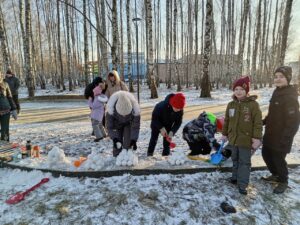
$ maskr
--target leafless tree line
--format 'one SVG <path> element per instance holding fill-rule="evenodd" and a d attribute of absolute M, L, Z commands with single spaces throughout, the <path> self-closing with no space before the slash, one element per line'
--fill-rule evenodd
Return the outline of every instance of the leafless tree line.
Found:
<path fill-rule="evenodd" d="M 232 79 L 243 74 L 250 74 L 256 88 L 272 84 L 272 72 L 276 66 L 284 64 L 285 54 L 289 42 L 288 37 L 293 0 L 259 0 L 255 2 L 248 0 L 239 1 L 229 0 L 122 0 L 2 0 L 0 4 L 0 28 L 1 54 L 0 58 L 3 70 L 11 67 L 26 84 L 30 98 L 34 95 L 35 87 L 39 85 L 44 90 L 49 83 L 61 90 L 66 90 L 65 83 L 70 91 L 79 86 L 87 85 L 91 78 L 90 71 L 98 71 L 98 76 L 106 76 L 109 69 L 109 59 L 111 58 L 112 67 L 117 69 L 124 80 L 124 68 L 127 63 L 130 90 L 134 91 L 131 71 L 132 65 L 132 52 L 137 50 L 133 47 L 136 40 L 132 19 L 137 16 L 142 19 L 139 25 L 140 48 L 138 52 L 145 52 L 147 65 L 147 80 L 151 93 L 151 98 L 158 98 L 156 85 L 164 81 L 169 89 L 175 84 L 179 92 L 183 86 L 188 88 L 193 85 L 201 90 L 201 97 L 210 97 L 212 84 L 217 87 L 230 85 Z M 165 66 L 165 71 L 158 70 L 162 61 Z M 128 53 L 125 60 L 124 52 Z"/>

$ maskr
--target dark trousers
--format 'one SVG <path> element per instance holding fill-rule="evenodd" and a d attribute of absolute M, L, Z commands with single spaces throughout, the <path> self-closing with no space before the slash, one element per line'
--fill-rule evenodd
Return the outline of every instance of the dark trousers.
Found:
<path fill-rule="evenodd" d="M 157 143 L 158 137 L 160 133 L 160 131 L 156 129 L 152 129 L 151 136 L 148 149 L 148 154 L 153 154 L 153 153 L 155 149 L 155 147 Z M 170 153 L 170 145 L 164 137 L 163 139 L 163 150 L 162 155 L 164 156 L 168 156 Z M 167 132 L 169 132 L 168 129 Z"/>
<path fill-rule="evenodd" d="M 288 182 L 288 172 L 287 163 L 285 159 L 287 154 L 287 153 L 275 151 L 265 146 L 263 146 L 262 151 L 262 155 L 267 167 L 272 174 L 272 175 L 277 176 L 278 176 L 278 181 L 284 183 Z"/>
<path fill-rule="evenodd" d="M 8 113 L 0 116 L 1 130 L 1 140 L 8 141 L 9 141 L 9 125 L 10 117 L 10 113 Z"/>
<path fill-rule="evenodd" d="M 18 97 L 18 93 L 17 95 L 12 95 L 13 100 L 16 106 L 17 112 L 19 115 L 20 111 L 20 105 Z"/>
<path fill-rule="evenodd" d="M 191 155 L 195 155 L 204 154 L 202 155 L 210 154 L 211 150 L 211 148 L 209 144 L 209 142 L 204 139 L 201 140 L 196 142 L 187 142 L 191 151 L 190 154 Z"/>

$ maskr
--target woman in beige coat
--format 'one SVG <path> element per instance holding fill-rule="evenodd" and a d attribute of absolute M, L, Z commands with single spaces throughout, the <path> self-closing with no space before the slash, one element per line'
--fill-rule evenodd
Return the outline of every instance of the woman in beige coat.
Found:
<path fill-rule="evenodd" d="M 122 80 L 121 82 L 118 72 L 115 70 L 113 70 L 109 72 L 107 79 L 107 89 L 105 93 L 109 99 L 110 97 L 110 96 L 116 92 L 121 90 L 126 91 L 128 91 L 128 89 L 126 85 Z"/>

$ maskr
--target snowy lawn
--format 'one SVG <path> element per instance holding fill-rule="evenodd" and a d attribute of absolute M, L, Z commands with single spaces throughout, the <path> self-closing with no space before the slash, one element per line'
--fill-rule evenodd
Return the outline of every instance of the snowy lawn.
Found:
<path fill-rule="evenodd" d="M 0 188 L 1 192 L 0 199 L 0 224 L 34 224 L 38 225 L 49 224 L 126 224 L 143 224 L 147 225 L 154 224 L 190 224 L 208 224 L 213 225 L 226 224 L 252 224 L 263 225 L 267 224 L 278 225 L 283 224 L 296 225 L 300 224 L 300 202 L 299 197 L 300 175 L 300 168 L 290 171 L 290 189 L 282 195 L 272 195 L 272 185 L 263 183 L 260 177 L 268 172 L 253 172 L 251 176 L 251 184 L 249 188 L 249 193 L 246 197 L 239 194 L 236 187 L 224 180 L 231 175 L 227 173 L 202 173 L 191 175 L 175 175 L 137 176 L 124 175 L 124 176 L 99 179 L 86 178 L 82 179 L 61 177 L 55 179 L 49 174 L 45 174 L 38 171 L 30 172 L 24 172 L 17 170 L 0 169 Z M 48 176 L 51 180 L 27 196 L 25 200 L 16 205 L 8 205 L 3 202 L 11 195 L 19 191 L 23 191 L 44 178 Z M 237 209 L 237 214 L 224 214 L 219 207 L 222 201 L 227 201 Z"/>
<path fill-rule="evenodd" d="M 269 173 L 265 171 L 252 173 L 248 196 L 243 196 L 239 194 L 235 186 L 227 182 L 226 178 L 230 177 L 230 173 L 202 173 L 191 175 L 163 175 L 135 176 L 127 175 L 116 177 L 97 179 L 86 178 L 80 179 L 63 177 L 55 178 L 39 171 L 27 172 L 0 168 L 0 224 L 135 224 L 211 224 L 279 224 L 289 224 L 296 225 L 300 224 L 300 168 L 290 170 L 290 188 L 282 195 L 272 195 L 272 185 L 261 182 L 260 177 Z M 112 156 L 112 140 L 106 139 L 94 144 L 91 134 L 91 125 L 89 120 L 85 122 L 11 125 L 11 141 L 25 144 L 26 140 L 31 140 L 33 145 L 39 145 L 45 154 L 54 147 L 62 148 L 70 161 L 82 155 L 86 156 L 93 151 L 99 154 L 104 160 L 103 169 L 116 169 L 115 160 Z M 137 153 L 139 160 L 139 165 L 151 165 L 156 163 L 167 168 L 172 167 L 166 159 L 161 157 L 162 147 L 162 139 L 160 138 L 153 158 L 147 158 L 146 154 L 150 136 L 149 121 L 142 121 Z M 199 92 L 195 90 L 185 91 L 189 105 L 207 104 L 224 104 L 230 101 L 231 91 L 223 90 L 212 92 L 212 99 L 206 100 L 198 98 Z M 37 183 L 44 177 L 49 177 L 51 181 L 28 195 L 24 201 L 12 206 L 3 203 L 9 196 L 19 191 L 23 191 Z M 230 215 L 223 213 L 219 206 L 222 201 L 227 201 L 237 208 L 237 213 Z M 176 150 L 188 152 L 187 144 L 181 138 L 183 125 L 174 139 L 177 145 Z M 267 104 L 273 89 L 266 89 L 258 91 L 260 104 Z M 22 164 L 40 167 L 51 167 L 46 160 L 23 160 Z M 300 158 L 300 131 L 295 138 L 292 150 L 293 156 Z M 148 100 L 148 94 L 145 90 L 142 94 L 142 106 L 154 105 L 158 100 Z M 160 89 L 160 101 L 168 92 Z M 72 169 L 72 164 L 59 165 L 63 168 Z M 26 105 L 34 108 L 38 104 Z M 260 150 L 255 155 L 260 156 Z M 186 162 L 183 167 L 191 162 Z"/>

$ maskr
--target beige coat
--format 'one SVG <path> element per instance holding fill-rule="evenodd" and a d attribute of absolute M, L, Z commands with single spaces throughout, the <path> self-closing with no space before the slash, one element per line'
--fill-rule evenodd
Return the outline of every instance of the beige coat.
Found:
<path fill-rule="evenodd" d="M 121 90 L 126 91 L 128 91 L 128 89 L 125 83 L 121 81 L 117 71 L 113 70 L 108 74 L 112 73 L 113 75 L 114 73 L 115 80 L 114 82 L 110 81 L 109 77 L 107 77 L 107 88 L 105 93 L 108 98 L 110 98 L 110 96 L 116 92 Z"/>

